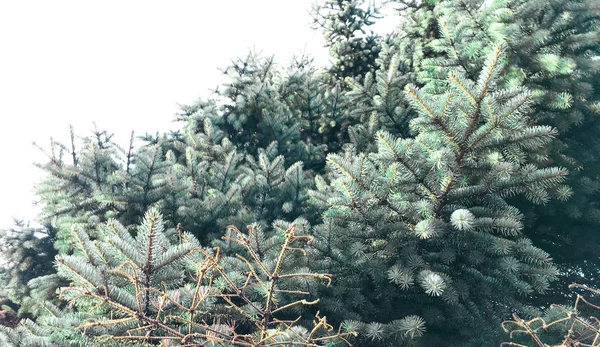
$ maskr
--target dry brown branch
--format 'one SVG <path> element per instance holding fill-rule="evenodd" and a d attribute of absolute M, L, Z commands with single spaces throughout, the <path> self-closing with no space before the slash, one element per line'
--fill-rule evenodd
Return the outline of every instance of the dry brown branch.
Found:
<path fill-rule="evenodd" d="M 513 314 L 513 320 L 503 322 L 502 326 L 505 332 L 508 332 L 511 339 L 518 337 L 517 335 L 525 336 L 529 337 L 536 347 L 600 347 L 600 322 L 595 316 L 583 317 L 581 311 L 589 309 L 600 310 L 600 306 L 590 302 L 589 299 L 578 293 L 573 308 L 568 308 L 558 305 L 551 305 L 551 309 L 555 309 L 561 311 L 563 316 L 547 322 L 544 318 L 538 317 L 526 321 Z M 543 333 L 547 331 L 550 327 L 559 325 L 566 326 L 566 332 L 559 344 L 550 345 L 544 342 Z M 600 294 L 600 291 L 578 284 L 571 284 L 569 288 L 578 288 L 588 292 L 594 295 Z M 531 344 L 525 345 L 520 343 L 510 342 L 504 342 L 500 346 L 525 347 L 533 346 Z"/>
<path fill-rule="evenodd" d="M 336 331 L 327 322 L 326 317 L 317 313 L 312 328 L 307 330 L 297 325 L 301 317 L 291 320 L 278 319 L 282 312 L 299 305 L 313 305 L 320 301 L 301 298 L 280 304 L 276 297 L 280 292 L 287 295 L 304 296 L 310 295 L 308 291 L 277 289 L 286 281 L 302 278 L 311 278 L 331 284 L 331 275 L 316 273 L 283 273 L 286 254 L 297 251 L 306 256 L 301 246 L 295 244 L 312 240 L 309 236 L 295 235 L 295 224 L 285 231 L 285 238 L 281 244 L 274 266 L 265 264 L 250 244 L 254 230 L 254 226 L 248 226 L 248 236 L 231 225 L 224 240 L 241 245 L 249 255 L 248 259 L 239 254 L 235 254 L 248 268 L 243 282 L 231 278 L 223 264 L 220 250 L 216 248 L 212 254 L 201 248 L 194 248 L 186 253 L 198 255 L 195 265 L 195 273 L 185 288 L 171 289 L 163 282 L 158 287 L 149 285 L 152 274 L 152 254 L 149 250 L 142 273 L 134 262 L 128 260 L 103 272 L 104 276 L 111 276 L 127 283 L 121 288 L 129 288 L 129 293 L 135 297 L 135 304 L 126 305 L 114 296 L 107 285 L 101 285 L 78 272 L 83 281 L 73 283 L 62 290 L 61 297 L 69 299 L 71 305 L 85 305 L 111 312 L 99 319 L 95 318 L 86 319 L 77 328 L 82 334 L 93 335 L 93 330 L 99 328 L 122 328 L 120 334 L 99 334 L 97 342 L 116 341 L 145 342 L 160 341 L 170 346 L 234 345 L 239 346 L 320 346 L 330 340 L 340 340 L 350 345 L 348 338 L 355 336 L 355 332 L 343 332 L 341 328 Z M 263 301 L 259 304 L 252 300 L 248 293 L 250 288 L 264 290 Z M 205 308 L 214 306 L 215 302 L 221 305 L 218 313 Z M 244 333 L 239 333 L 239 323 L 245 326 Z M 226 287 L 216 288 L 216 280 Z M 77 270 L 58 260 L 71 271 Z M 191 297 L 183 301 L 184 292 Z M 231 323 L 220 324 L 222 319 Z M 153 245 L 149 241 L 148 250 Z"/>

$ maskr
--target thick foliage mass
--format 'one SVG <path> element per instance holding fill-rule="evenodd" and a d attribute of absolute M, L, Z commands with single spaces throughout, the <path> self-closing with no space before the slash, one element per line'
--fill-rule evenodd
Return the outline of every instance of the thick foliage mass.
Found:
<path fill-rule="evenodd" d="M 230 81 L 216 89 L 214 96 L 182 107 L 176 118 L 182 125 L 178 131 L 135 137 L 124 148 L 115 143 L 110 132 L 99 130 L 80 137 L 71 128 L 71 143 L 50 142 L 46 162 L 37 165 L 47 173 L 36 189 L 44 208 L 38 219 L 45 228 L 36 230 L 21 225 L 0 234 L 2 251 L 8 260 L 1 273 L 0 297 L 9 299 L 0 311 L 0 342 L 10 346 L 153 346 L 268 346 L 340 346 L 493 346 L 507 339 L 500 323 L 515 313 L 511 336 L 545 334 L 556 342 L 578 339 L 596 328 L 590 321 L 572 315 L 551 325 L 557 310 L 543 311 L 548 302 L 566 304 L 572 278 L 584 284 L 597 278 L 600 171 L 597 140 L 600 136 L 600 11 L 593 0 L 423 0 L 394 0 L 386 3 L 398 9 L 398 30 L 382 35 L 366 31 L 379 17 L 380 7 L 360 0 L 327 0 L 312 9 L 315 26 L 322 30 L 333 61 L 327 69 L 315 68 L 308 57 L 299 57 L 287 66 L 278 66 L 273 58 L 251 53 L 223 70 Z M 561 329 L 572 323 L 580 327 L 567 333 Z"/>

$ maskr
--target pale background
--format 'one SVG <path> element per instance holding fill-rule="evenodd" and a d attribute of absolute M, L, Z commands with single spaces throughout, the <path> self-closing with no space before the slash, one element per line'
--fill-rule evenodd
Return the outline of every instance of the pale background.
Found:
<path fill-rule="evenodd" d="M 32 163 L 45 161 L 42 153 L 31 145 L 34 141 L 47 148 L 51 137 L 67 140 L 71 123 L 79 134 L 89 133 L 94 121 L 102 128 L 116 133 L 116 139 L 124 146 L 132 129 L 138 134 L 178 128 L 171 122 L 179 104 L 189 104 L 199 97 L 209 97 L 209 89 L 214 88 L 224 80 L 217 68 L 226 68 L 230 59 L 245 55 L 252 46 L 266 54 L 274 54 L 277 62 L 284 65 L 295 55 L 305 51 L 313 56 L 317 65 L 327 64 L 328 56 L 321 33 L 310 29 L 311 20 L 309 10 L 313 0 L 131 1 L 62 1 L 16 1 L 0 0 L 0 228 L 10 227 L 13 216 L 24 219 L 33 219 L 37 211 L 33 206 L 33 184 L 39 180 L 40 172 Z M 380 21 L 374 30 L 384 32 L 393 29 L 394 21 Z"/>

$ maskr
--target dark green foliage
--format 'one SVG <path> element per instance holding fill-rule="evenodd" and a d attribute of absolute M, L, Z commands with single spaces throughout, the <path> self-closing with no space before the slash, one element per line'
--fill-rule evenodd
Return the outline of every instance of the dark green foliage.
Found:
<path fill-rule="evenodd" d="M 39 314 L 40 297 L 45 298 L 55 290 L 57 284 L 53 277 L 54 269 L 53 262 L 57 252 L 53 246 L 56 239 L 56 233 L 54 228 L 50 226 L 43 228 L 34 228 L 27 225 L 22 221 L 15 221 L 15 227 L 7 230 L 0 230 L 0 251 L 2 258 L 2 267 L 0 271 L 0 297 L 4 297 L 19 307 L 18 312 L 20 316 L 30 314 Z"/>
<path fill-rule="evenodd" d="M 366 4 L 364 0 L 328 0 L 314 6 L 312 15 L 315 27 L 322 29 L 333 63 L 330 72 L 337 78 L 342 79 L 346 77 L 362 79 L 367 72 L 371 72 L 377 69 L 376 59 L 381 49 L 380 44 L 382 38 L 371 31 L 367 33 L 367 29 L 378 17 L 378 8 L 371 4 Z"/>
<path fill-rule="evenodd" d="M 328 79 L 328 75 L 320 73 L 312 67 L 308 58 L 300 57 L 283 70 L 273 62 L 273 57 L 263 58 L 251 52 L 245 59 L 237 60 L 223 72 L 230 78 L 231 82 L 217 89 L 215 99 L 199 101 L 192 105 L 183 107 L 178 119 L 186 122 L 193 120 L 197 127 L 202 125 L 204 119 L 209 119 L 241 152 L 256 155 L 259 148 L 266 148 L 274 142 L 279 153 L 285 156 L 287 165 L 302 160 L 308 169 L 322 168 L 324 157 L 327 151 L 338 151 L 346 133 L 346 123 L 340 87 Z M 190 123 L 191 131 L 198 132 Z"/>

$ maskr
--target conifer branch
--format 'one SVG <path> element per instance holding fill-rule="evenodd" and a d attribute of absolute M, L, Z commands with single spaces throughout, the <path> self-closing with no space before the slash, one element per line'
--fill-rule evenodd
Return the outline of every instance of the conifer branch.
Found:
<path fill-rule="evenodd" d="M 296 325 L 300 318 L 293 321 L 283 321 L 276 317 L 296 306 L 316 305 L 320 300 L 297 299 L 281 304 L 275 297 L 282 294 L 294 296 L 308 296 L 311 292 L 285 288 L 287 281 L 311 278 L 331 284 L 331 275 L 308 272 L 283 273 L 288 252 L 300 251 L 306 256 L 302 248 L 293 246 L 294 243 L 313 240 L 310 236 L 296 235 L 294 223 L 287 229 L 271 272 L 255 252 L 248 241 L 252 238 L 253 227 L 249 225 L 249 235 L 242 233 L 234 227 L 229 227 L 230 232 L 224 240 L 228 239 L 242 246 L 251 256 L 249 260 L 238 254 L 237 258 L 242 260 L 247 268 L 247 275 L 241 287 L 222 264 L 222 257 L 218 247 L 211 253 L 199 247 L 187 247 L 188 242 L 179 237 L 173 245 L 165 243 L 161 216 L 155 211 L 149 211 L 134 243 L 145 246 L 145 259 L 143 265 L 131 261 L 115 262 L 115 258 L 109 258 L 110 263 L 102 266 L 107 268 L 100 272 L 89 257 L 58 257 L 58 263 L 61 271 L 75 279 L 70 286 L 62 289 L 61 296 L 74 307 L 92 302 L 100 310 L 110 309 L 114 314 L 110 317 L 92 317 L 82 320 L 76 329 L 84 335 L 94 337 L 96 342 L 109 341 L 177 341 L 183 345 L 198 346 L 214 343 L 244 346 L 277 346 L 290 344 L 315 347 L 325 342 L 336 340 L 349 343 L 346 338 L 356 335 L 353 331 L 331 333 L 331 326 L 318 314 L 313 329 L 302 334 Z M 257 334 L 238 334 L 233 330 L 223 330 L 219 324 L 198 321 L 201 306 L 220 304 L 227 304 L 225 315 L 245 324 L 249 322 Z M 162 273 L 189 261 L 196 266 L 196 276 L 189 289 L 179 288 L 174 290 L 173 285 L 163 281 L 157 283 Z M 257 286 L 265 289 L 264 304 L 258 305 L 246 295 L 246 291 Z M 104 240 L 113 238 L 125 230 L 113 220 L 103 233 Z M 192 294 L 189 300 L 182 300 L 183 290 Z M 165 247 L 164 256 L 159 256 L 154 250 Z M 124 297 L 126 287 L 132 292 L 130 300 Z M 88 242 L 80 237 L 84 250 Z M 224 281 L 225 287 L 215 285 L 218 281 Z M 114 243 L 107 243 L 102 247 L 113 247 Z M 114 287 L 114 283 L 119 283 L 123 289 Z M 250 314 L 242 305 L 252 308 Z M 137 326 L 131 327 L 131 322 L 138 322 Z M 83 264 L 77 264 L 78 259 L 83 260 Z M 201 255 L 202 260 L 194 255 Z M 89 242 L 106 242 L 97 240 Z M 116 333 L 121 329 L 123 334 Z"/>

